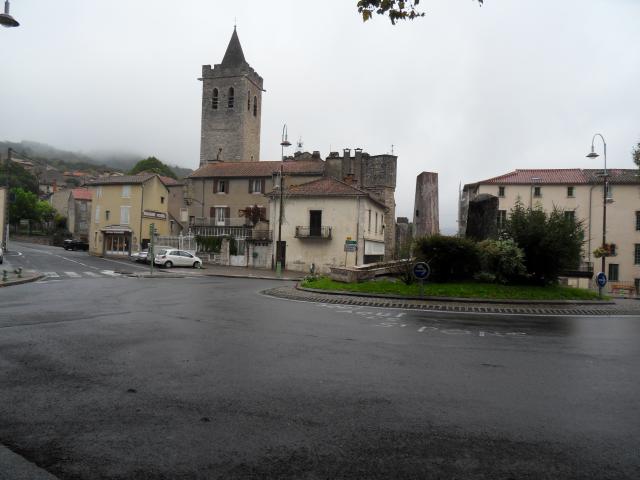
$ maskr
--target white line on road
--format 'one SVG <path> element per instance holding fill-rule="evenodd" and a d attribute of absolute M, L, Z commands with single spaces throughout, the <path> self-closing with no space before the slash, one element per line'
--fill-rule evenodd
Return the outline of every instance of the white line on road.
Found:
<path fill-rule="evenodd" d="M 44 272 L 42 273 L 46 276 L 44 277 L 58 278 L 59 276 L 59 274 L 55 272 Z"/>
<path fill-rule="evenodd" d="M 97 273 L 89 271 L 82 272 L 84 275 L 95 278 L 100 278 L 101 276 Z"/>
<path fill-rule="evenodd" d="M 118 273 L 113 272 L 115 271 L 109 270 L 103 270 L 99 273 L 101 273 L 105 275 L 117 277 L 122 276 Z"/>
<path fill-rule="evenodd" d="M 418 332 L 422 332 L 427 328 L 423 326 L 424 327 L 419 328 L 418 331 Z"/>
<path fill-rule="evenodd" d="M 69 277 L 74 278 L 79 278 L 82 276 L 79 273 L 75 272 L 65 272 L 63 273 Z"/>

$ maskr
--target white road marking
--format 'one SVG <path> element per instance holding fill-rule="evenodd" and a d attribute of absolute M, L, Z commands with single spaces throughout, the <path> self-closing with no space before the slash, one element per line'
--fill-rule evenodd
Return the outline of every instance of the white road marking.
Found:
<path fill-rule="evenodd" d="M 59 274 L 55 272 L 44 272 L 42 273 L 46 276 L 44 277 L 57 278 L 59 277 Z"/>
<path fill-rule="evenodd" d="M 79 273 L 75 272 L 65 272 L 63 273 L 69 277 L 74 278 L 79 278 L 82 276 Z"/>
<path fill-rule="evenodd" d="M 100 278 L 101 276 L 97 273 L 89 271 L 82 272 L 84 275 L 95 278 Z"/>
<path fill-rule="evenodd" d="M 423 326 L 424 327 L 419 328 L 418 331 L 419 332 L 421 333 L 422 332 L 427 328 Z"/>
<path fill-rule="evenodd" d="M 117 277 L 121 276 L 122 275 L 111 270 L 103 270 L 99 273 L 101 273 L 105 275 Z"/>

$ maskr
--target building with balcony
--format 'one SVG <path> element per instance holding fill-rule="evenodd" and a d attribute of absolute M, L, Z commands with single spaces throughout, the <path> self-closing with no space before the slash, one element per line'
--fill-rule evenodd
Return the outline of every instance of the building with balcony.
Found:
<path fill-rule="evenodd" d="M 308 272 L 313 264 L 315 272 L 328 273 L 331 266 L 351 266 L 382 261 L 385 255 L 385 237 L 386 223 L 394 221 L 384 203 L 367 192 L 347 183 L 331 177 L 324 177 L 310 182 L 285 188 L 282 194 L 277 188 L 269 194 L 270 223 L 274 232 L 273 257 L 276 258 L 276 247 L 280 228 L 285 269 Z M 280 227 L 280 204 L 282 198 L 282 223 Z"/>
<path fill-rule="evenodd" d="M 564 210 L 566 215 L 583 222 L 585 237 L 582 262 L 577 273 L 589 273 L 590 269 L 600 270 L 600 258 L 594 257 L 594 251 L 600 247 L 602 242 L 604 185 L 603 171 L 594 169 L 524 169 L 465 185 L 460 196 L 459 219 L 459 234 L 465 235 L 469 202 L 481 194 L 489 194 L 498 198 L 498 209 L 496 221 L 498 231 L 508 218 L 511 210 L 519 200 L 525 207 L 540 207 L 548 212 L 556 207 Z M 607 244 L 612 247 L 606 261 L 605 273 L 609 280 L 608 288 L 613 290 L 617 287 L 638 290 L 640 286 L 640 179 L 637 169 L 609 169 L 607 179 L 607 210 L 606 233 Z"/>

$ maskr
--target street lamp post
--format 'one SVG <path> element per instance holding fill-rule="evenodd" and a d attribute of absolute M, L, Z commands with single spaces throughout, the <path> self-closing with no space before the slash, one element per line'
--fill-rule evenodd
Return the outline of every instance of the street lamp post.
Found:
<path fill-rule="evenodd" d="M 5 0 L 4 13 L 0 15 L 0 25 L 8 28 L 11 27 L 17 27 L 20 25 L 19 22 L 14 19 L 9 13 L 10 9 L 9 0 Z"/>
<path fill-rule="evenodd" d="M 596 137 L 600 137 L 603 143 L 604 164 L 603 179 L 603 221 L 602 244 L 602 249 L 605 250 L 606 240 L 606 217 L 608 185 L 607 158 L 607 148 L 605 140 L 601 133 L 597 133 L 592 137 L 591 152 L 585 156 L 592 159 L 599 157 L 599 154 L 595 152 L 594 144 Z M 601 260 L 601 271 L 604 275 L 605 271 L 606 255 L 604 251 Z M 602 296 L 602 286 L 599 285 L 599 295 Z"/>

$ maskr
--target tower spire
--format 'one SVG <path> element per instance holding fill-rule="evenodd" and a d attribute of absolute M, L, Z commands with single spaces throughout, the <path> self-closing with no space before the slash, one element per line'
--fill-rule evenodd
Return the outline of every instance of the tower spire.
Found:
<path fill-rule="evenodd" d="M 246 65 L 247 63 L 244 56 L 235 25 L 234 26 L 234 30 L 222 61 L 221 65 L 225 67 L 240 67 Z"/>

